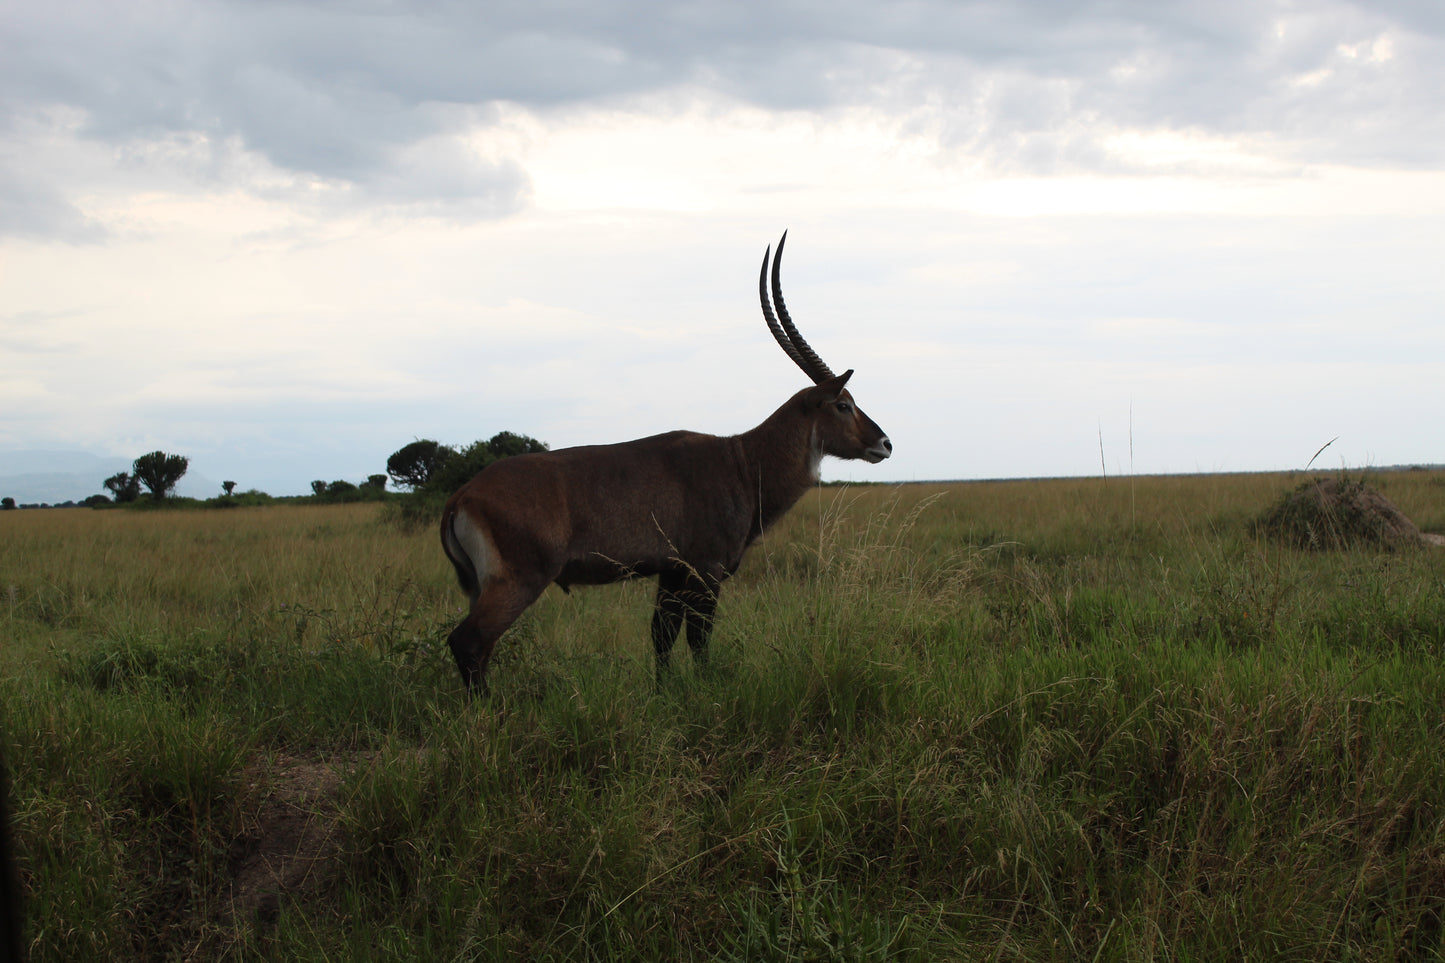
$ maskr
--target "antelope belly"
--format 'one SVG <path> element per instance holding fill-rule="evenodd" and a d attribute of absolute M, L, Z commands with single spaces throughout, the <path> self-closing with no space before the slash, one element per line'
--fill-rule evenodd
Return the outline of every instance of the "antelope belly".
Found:
<path fill-rule="evenodd" d="M 571 585 L 593 585 L 608 584 L 633 578 L 650 577 L 657 574 L 657 566 L 650 564 L 640 564 L 626 565 L 597 555 L 568 562 L 553 581 L 566 591 Z"/>

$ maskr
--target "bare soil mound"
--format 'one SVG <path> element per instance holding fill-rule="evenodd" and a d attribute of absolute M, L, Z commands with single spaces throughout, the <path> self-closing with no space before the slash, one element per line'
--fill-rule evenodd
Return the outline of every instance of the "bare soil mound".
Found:
<path fill-rule="evenodd" d="M 232 892 L 221 914 L 222 925 L 270 924 L 276 917 L 282 901 L 323 892 L 335 879 L 342 840 L 336 825 L 337 793 L 343 775 L 332 764 L 296 757 L 280 757 L 272 768 L 254 773 L 266 797 L 252 829 L 232 850 Z"/>
<path fill-rule="evenodd" d="M 1257 521 L 1256 528 L 1262 534 L 1299 547 L 1324 550 L 1364 547 L 1392 548 L 1433 543 L 1422 535 L 1420 529 L 1380 492 L 1363 482 L 1331 477 L 1313 479 L 1288 492 Z"/>

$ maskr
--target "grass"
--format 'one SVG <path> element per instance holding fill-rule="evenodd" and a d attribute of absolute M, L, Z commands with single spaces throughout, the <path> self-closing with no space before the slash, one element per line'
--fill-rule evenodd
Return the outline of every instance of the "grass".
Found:
<path fill-rule="evenodd" d="M 499 645 L 488 703 L 469 705 L 443 643 L 462 601 L 432 533 L 383 524 L 374 505 L 237 509 L 224 512 L 13 512 L 0 515 L 1 712 L 32 959 L 354 959 L 1119 960 L 1440 958 L 1445 897 L 1445 550 L 1308 552 L 1259 540 L 1253 521 L 1299 479 L 1256 475 L 986 483 L 815 491 L 759 546 L 723 592 L 712 673 L 652 686 L 649 583 L 545 595 Z M 1368 478 L 1427 531 L 1445 531 L 1445 475 L 1402 471 Z"/>

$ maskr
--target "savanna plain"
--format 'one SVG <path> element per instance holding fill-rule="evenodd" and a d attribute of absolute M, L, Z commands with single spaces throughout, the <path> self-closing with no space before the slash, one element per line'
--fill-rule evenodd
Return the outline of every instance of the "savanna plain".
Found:
<path fill-rule="evenodd" d="M 652 583 L 547 593 L 499 643 L 488 700 L 468 702 L 444 642 L 464 603 L 431 527 L 407 526 L 387 505 L 281 506 L 224 510 L 50 510 L 0 513 L 0 713 L 29 956 L 37 960 L 1352 960 L 1441 959 L 1445 915 L 1445 548 L 1287 545 L 1255 522 L 1305 475 L 1274 474 L 817 488 L 758 545 L 723 591 L 710 671 L 695 672 L 680 643 L 673 678 L 656 686 L 647 631 Z M 1445 472 L 1405 471 L 1364 476 L 1427 532 L 1445 532 Z"/>

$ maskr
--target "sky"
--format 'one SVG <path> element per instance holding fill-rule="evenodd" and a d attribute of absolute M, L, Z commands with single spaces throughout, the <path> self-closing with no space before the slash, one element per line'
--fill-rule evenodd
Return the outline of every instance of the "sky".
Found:
<path fill-rule="evenodd" d="M 1445 463 L 1445 6 L 1434 0 L 910 0 L 906 2 L 546 0 L 532 2 L 149 0 L 134 3 L 0 0 L 0 476 L 25 471 L 21 450 L 71 451 L 124 462 L 153 449 L 188 455 L 194 475 L 280 495 L 309 492 L 311 479 L 361 481 L 417 437 L 459 445 L 509 429 L 561 447 L 619 441 L 681 427 L 727 435 L 750 429 L 808 381 L 769 337 L 757 304 L 757 274 L 766 249 L 789 231 L 782 278 L 789 309 L 808 340 L 894 441 L 885 463 L 826 461 L 824 478 L 876 481 L 1270 470 L 1318 467 Z"/>

